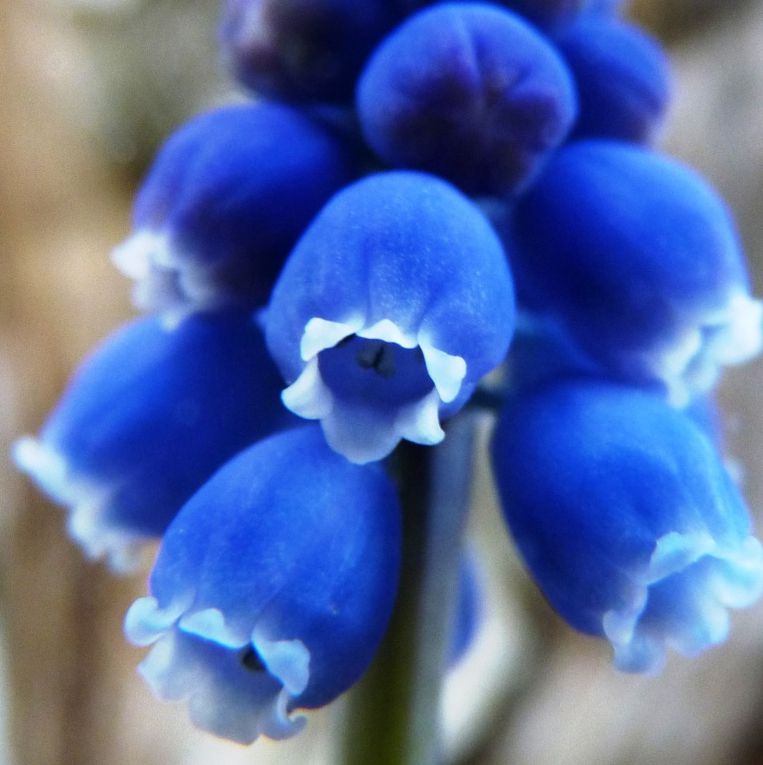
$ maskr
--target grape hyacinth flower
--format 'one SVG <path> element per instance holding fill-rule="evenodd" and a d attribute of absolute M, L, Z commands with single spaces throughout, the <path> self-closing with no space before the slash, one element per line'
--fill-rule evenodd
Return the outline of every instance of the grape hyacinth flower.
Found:
<path fill-rule="evenodd" d="M 14 457 L 19 467 L 29 474 L 51 498 L 69 508 L 68 530 L 92 559 L 106 556 L 115 570 L 129 570 L 138 562 L 144 543 L 160 536 L 185 501 L 226 460 L 253 441 L 291 423 L 287 415 L 277 404 L 281 381 L 266 352 L 261 334 L 246 312 L 230 311 L 195 315 L 170 331 L 156 317 L 133 321 L 110 338 L 82 365 L 58 406 L 49 417 L 38 438 L 26 437 L 15 444 Z"/>
<path fill-rule="evenodd" d="M 281 739 L 300 731 L 305 719 L 289 717 L 295 709 L 324 706 L 354 683 L 368 665 L 386 628 L 397 586 L 400 543 L 400 512 L 393 486 L 379 466 L 354 466 L 327 447 L 318 427 L 308 426 L 276 434 L 244 451 L 226 465 L 184 506 L 164 537 L 150 581 L 151 596 L 137 600 L 127 614 L 125 628 L 129 639 L 139 645 L 155 644 L 139 670 L 158 695 L 166 699 L 188 699 L 190 715 L 196 726 L 241 743 L 250 743 L 260 735 Z"/>
<path fill-rule="evenodd" d="M 293 251 L 275 287 L 266 315 L 266 343 L 290 386 L 282 393 L 285 405 L 299 416 L 320 420 L 329 444 L 352 461 L 362 463 L 384 458 L 402 438 L 421 444 L 437 444 L 444 436 L 438 418 L 455 413 L 464 404 L 481 378 L 504 360 L 513 331 L 514 310 L 512 281 L 500 242 L 480 210 L 448 184 L 432 176 L 409 172 L 390 172 L 370 176 L 338 193 L 316 218 Z"/>
<path fill-rule="evenodd" d="M 751 535 L 750 520 L 743 501 L 706 436 L 686 416 L 647 392 L 603 381 L 573 380 L 554 383 L 515 397 L 503 412 L 492 441 L 494 472 L 506 520 L 532 574 L 554 608 L 578 630 L 610 640 L 618 669 L 635 672 L 658 671 L 669 647 L 690 657 L 726 639 L 729 623 L 726 609 L 750 606 L 763 592 L 763 546 Z"/>
<path fill-rule="evenodd" d="M 416 14 L 387 37 L 371 57 L 359 81 L 357 105 L 361 127 L 370 147 L 389 165 L 429 171 L 447 179 L 471 194 L 500 194 L 512 192 L 527 183 L 545 157 L 564 140 L 575 118 L 576 108 L 575 90 L 566 66 L 549 42 L 519 16 L 495 6 L 478 3 L 442 3 Z"/>
<path fill-rule="evenodd" d="M 389 0 L 227 0 L 221 26 L 222 48 L 232 70 L 240 81 L 257 93 L 294 102 L 344 104 L 351 102 L 357 76 L 372 49 L 401 16 Z"/>
<path fill-rule="evenodd" d="M 325 201 L 351 178 L 354 165 L 353 154 L 340 139 L 299 111 L 280 104 L 260 101 L 255 104 L 228 106 L 200 115 L 178 130 L 162 147 L 135 200 L 132 235 L 114 251 L 113 259 L 118 268 L 137 282 L 133 297 L 139 308 L 170 312 L 177 319 L 195 310 L 218 308 L 233 304 L 252 308 L 264 305 L 281 266 L 299 235 Z"/>
<path fill-rule="evenodd" d="M 711 387 L 722 365 L 741 363 L 755 356 L 762 346 L 761 303 L 751 298 L 746 268 L 732 219 L 721 199 L 697 174 L 667 157 L 626 143 L 590 140 L 573 143 L 556 153 L 532 188 L 518 201 L 505 239 L 524 306 L 536 327 L 546 325 L 587 357 L 589 363 L 626 380 L 663 383 L 674 403 L 681 405 Z"/>
<path fill-rule="evenodd" d="M 589 14 L 564 30 L 557 41 L 559 48 L 575 79 L 578 96 L 578 117 L 573 130 L 574 137 L 601 137 L 647 143 L 653 139 L 662 123 L 670 100 L 670 83 L 667 57 L 655 40 L 634 25 L 606 17 Z"/>

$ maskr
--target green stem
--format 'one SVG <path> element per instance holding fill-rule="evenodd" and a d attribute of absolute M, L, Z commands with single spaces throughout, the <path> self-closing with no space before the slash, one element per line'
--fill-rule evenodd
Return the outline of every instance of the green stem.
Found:
<path fill-rule="evenodd" d="M 403 511 L 403 547 L 399 596 L 388 632 L 369 671 L 350 694 L 341 765 L 434 765 L 442 759 L 439 711 L 439 703 L 457 591 L 457 577 L 463 530 L 469 502 L 474 422 L 472 414 L 464 413 L 450 423 L 446 440 L 436 449 L 408 444 L 401 446 L 396 454 Z"/>

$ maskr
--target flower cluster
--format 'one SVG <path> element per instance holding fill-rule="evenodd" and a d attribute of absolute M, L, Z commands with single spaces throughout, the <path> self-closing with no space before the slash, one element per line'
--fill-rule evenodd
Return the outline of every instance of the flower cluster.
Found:
<path fill-rule="evenodd" d="M 220 42 L 233 72 L 258 98 L 203 114 L 178 130 L 161 150 L 136 197 L 133 234 L 114 251 L 114 263 L 135 281 L 135 304 L 150 315 L 123 328 L 87 361 L 38 437 L 18 441 L 15 460 L 55 499 L 70 508 L 70 530 L 89 554 L 126 569 L 148 540 L 162 538 L 146 596 L 133 603 L 125 623 L 130 641 L 153 647 L 139 670 L 161 698 L 186 699 L 196 725 L 238 742 L 289 736 L 302 726 L 294 710 L 323 706 L 350 687 L 365 670 L 385 632 L 396 594 L 400 551 L 400 506 L 383 461 L 403 440 L 434 446 L 492 369 L 507 365 L 506 398 L 492 444 L 494 473 L 509 529 L 546 598 L 574 627 L 610 640 L 618 667 L 633 672 L 659 669 L 668 647 L 690 656 L 725 638 L 729 607 L 747 606 L 763 592 L 763 548 L 751 534 L 748 512 L 695 408 L 715 384 L 723 366 L 746 361 L 761 349 L 761 304 L 752 298 L 734 223 L 720 198 L 696 173 L 651 147 L 669 103 L 669 72 L 661 47 L 621 16 L 620 3 L 604 0 L 504 0 L 498 4 L 412 0 L 227 0 Z M 461 597 L 464 612 L 475 613 L 473 593 Z M 470 630 L 459 626 L 455 644 Z"/>

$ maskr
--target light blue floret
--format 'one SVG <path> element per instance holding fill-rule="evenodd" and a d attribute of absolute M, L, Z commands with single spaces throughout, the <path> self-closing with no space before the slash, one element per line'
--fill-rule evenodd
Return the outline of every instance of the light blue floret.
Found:
<path fill-rule="evenodd" d="M 521 304 L 532 316 L 536 328 L 546 323 L 546 329 L 608 374 L 637 382 L 662 383 L 674 403 L 681 405 L 712 387 L 722 366 L 740 363 L 757 355 L 763 344 L 763 306 L 751 296 L 745 263 L 732 218 L 716 192 L 693 171 L 668 157 L 623 142 L 591 140 L 571 144 L 556 153 L 537 182 L 518 203 L 504 240 L 516 275 Z"/>
<path fill-rule="evenodd" d="M 369 146 L 389 165 L 436 173 L 470 194 L 507 194 L 526 185 L 550 152 L 562 143 L 575 120 L 577 104 L 572 78 L 560 55 L 542 34 L 516 14 L 490 3 L 437 3 L 415 15 L 391 33 L 372 55 L 358 82 L 357 108 L 360 124 Z"/>
<path fill-rule="evenodd" d="M 304 722 L 289 716 L 295 709 L 321 707 L 349 688 L 367 667 L 386 628 L 397 587 L 400 538 L 399 506 L 391 483 L 377 466 L 356 467 L 328 448 L 317 425 L 273 435 L 236 456 L 193 496 L 167 530 L 150 581 L 151 595 L 136 601 L 127 614 L 124 628 L 129 638 L 138 645 L 154 645 L 139 669 L 159 697 L 188 700 L 192 721 L 206 730 L 242 743 L 251 743 L 259 734 L 281 739 L 300 730 Z"/>
<path fill-rule="evenodd" d="M 291 417 L 281 408 L 278 395 L 282 383 L 266 352 L 260 331 L 246 312 L 228 311 L 213 315 L 194 315 L 174 329 L 168 329 L 157 319 L 142 319 L 129 324 L 113 335 L 85 361 L 37 438 L 27 437 L 18 442 L 13 453 L 17 463 L 51 498 L 69 508 L 69 531 L 91 558 L 108 557 L 115 570 L 129 570 L 148 540 L 159 537 L 185 501 L 228 458 L 252 442 L 290 423 Z"/>
<path fill-rule="evenodd" d="M 687 417 L 648 393 L 610 383 L 582 380 L 552 383 L 511 400 L 496 429 L 493 446 L 494 471 L 508 525 L 531 571 L 550 603 L 577 629 L 609 639 L 619 669 L 637 672 L 659 671 L 668 648 L 690 657 L 726 639 L 729 626 L 727 609 L 749 606 L 763 594 L 763 547 L 751 533 L 748 512 L 707 437 Z"/>
<path fill-rule="evenodd" d="M 237 104 L 202 113 L 178 129 L 161 148 L 135 199 L 132 235 L 112 253 L 116 266 L 136 281 L 134 300 L 139 308 L 165 312 L 175 321 L 195 311 L 234 305 L 252 308 L 264 305 L 279 271 L 290 250 L 308 223 L 329 197 L 351 179 L 354 165 L 352 149 L 325 127 L 289 106 L 261 100 L 253 104 Z"/>
<path fill-rule="evenodd" d="M 432 176 L 408 171 L 375 174 L 343 190 L 324 208 L 294 249 L 275 287 L 266 316 L 267 345 L 290 386 L 282 396 L 288 408 L 305 418 L 321 420 L 329 444 L 354 462 L 367 462 L 385 457 L 402 438 L 429 445 L 443 439 L 439 418 L 459 410 L 480 379 L 504 360 L 514 328 L 513 284 L 500 242 L 480 210 L 452 186 Z"/>

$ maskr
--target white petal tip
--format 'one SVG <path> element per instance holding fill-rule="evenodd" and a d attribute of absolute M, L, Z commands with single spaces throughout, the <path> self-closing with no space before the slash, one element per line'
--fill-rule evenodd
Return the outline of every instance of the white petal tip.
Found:
<path fill-rule="evenodd" d="M 433 390 L 432 392 L 417 402 L 402 408 L 398 414 L 396 424 L 402 438 L 423 445 L 436 445 L 444 439 L 445 435 L 439 421 L 439 413 L 440 397 L 437 390 Z"/>
<path fill-rule="evenodd" d="M 361 327 L 363 322 L 362 318 L 353 318 L 345 322 L 336 322 L 314 317 L 307 321 L 300 344 L 300 354 L 303 361 L 309 361 L 322 351 L 333 347 L 343 339 L 353 334 Z"/>
<path fill-rule="evenodd" d="M 307 364 L 298 378 L 282 392 L 281 397 L 284 406 L 295 414 L 306 419 L 323 419 L 331 413 L 334 405 L 333 395 L 321 378 L 317 358 L 313 358 Z"/>
<path fill-rule="evenodd" d="M 185 632 L 229 648 L 236 648 L 245 645 L 248 638 L 237 633 L 228 626 L 221 611 L 214 608 L 210 608 L 184 614 L 178 624 L 179 628 Z"/>
<path fill-rule="evenodd" d="M 197 727 L 226 739 L 245 745 L 251 744 L 261 735 L 276 739 L 283 739 L 295 735 L 304 728 L 305 720 L 300 716 L 290 717 L 289 706 L 293 698 L 287 689 L 269 672 L 249 670 L 242 662 L 241 648 L 229 648 L 173 628 L 159 639 L 139 667 L 139 672 L 157 695 L 166 701 L 187 699 L 190 718 Z"/>
<path fill-rule="evenodd" d="M 623 609 L 607 611 L 602 618 L 603 632 L 613 645 L 616 668 L 626 672 L 655 673 L 662 669 L 668 648 L 690 658 L 725 641 L 729 632 L 729 609 L 749 606 L 763 594 L 763 548 L 755 538 L 749 537 L 729 549 L 722 546 L 706 533 L 686 534 L 671 531 L 658 540 L 643 579 L 643 587 L 637 589 L 630 604 Z"/>
<path fill-rule="evenodd" d="M 740 292 L 734 295 L 729 302 L 726 321 L 722 331 L 718 354 L 720 363 L 727 365 L 734 365 L 743 363 L 757 356 L 763 348 L 763 302 L 752 298 L 745 293 Z"/>
<path fill-rule="evenodd" d="M 252 642 L 257 652 L 270 673 L 282 682 L 285 688 L 292 697 L 297 697 L 305 690 L 310 678 L 310 653 L 302 642 L 298 640 L 279 640 L 271 641 L 255 631 L 252 637 Z"/>
<path fill-rule="evenodd" d="M 145 646 L 154 642 L 169 630 L 181 616 L 187 605 L 187 599 L 179 599 L 167 608 L 161 609 L 155 597 L 147 596 L 138 599 L 131 605 L 126 614 L 124 622 L 124 632 L 129 641 L 138 646 Z"/>
<path fill-rule="evenodd" d="M 146 565 L 152 539 L 115 525 L 108 519 L 111 489 L 99 481 L 77 474 L 63 454 L 40 439 L 25 435 L 12 446 L 12 457 L 16 465 L 33 479 L 37 486 L 55 502 L 69 509 L 67 529 L 71 538 L 78 543 L 87 557 L 92 560 L 104 559 L 114 573 L 124 575 L 135 573 Z"/>
<path fill-rule="evenodd" d="M 460 391 L 464 379 L 466 375 L 467 367 L 465 360 L 459 356 L 449 354 L 437 349 L 425 342 L 421 342 L 421 348 L 428 372 L 443 403 L 449 403 L 456 399 Z"/>
<path fill-rule="evenodd" d="M 398 327 L 394 322 L 388 319 L 384 319 L 371 326 L 362 329 L 356 332 L 359 337 L 371 340 L 379 340 L 385 342 L 396 344 L 404 348 L 411 349 L 416 347 L 418 343 L 415 338 L 411 336 Z"/>

